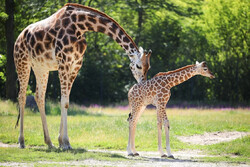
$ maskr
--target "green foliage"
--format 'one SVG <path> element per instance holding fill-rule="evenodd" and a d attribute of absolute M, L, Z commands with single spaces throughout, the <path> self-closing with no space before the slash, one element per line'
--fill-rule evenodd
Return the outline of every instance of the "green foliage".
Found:
<path fill-rule="evenodd" d="M 4 12 L 0 12 L 0 20 L 2 21 L 6 21 L 8 17 L 8 15 Z"/>
<path fill-rule="evenodd" d="M 249 92 L 245 90 L 250 86 L 250 79 L 245 79 L 249 74 L 249 43 L 250 43 L 248 34 L 249 30 L 249 17 L 249 2 L 245 0 L 232 0 L 220 1 L 208 0 L 203 7 L 204 15 L 201 17 L 204 19 L 204 23 L 203 27 L 205 36 L 213 50 L 215 51 L 217 56 L 210 57 L 210 61 L 213 62 L 218 74 L 219 80 L 218 84 L 214 88 L 215 91 L 219 93 L 215 94 L 216 99 L 219 99 L 233 101 L 242 101 L 249 97 Z"/>
<path fill-rule="evenodd" d="M 7 81 L 6 80 L 5 72 L 3 71 L 5 71 L 6 57 L 5 56 L 0 54 L 0 67 L 1 71 L 0 72 L 0 80 L 3 82 Z"/>
<path fill-rule="evenodd" d="M 0 87 L 1 91 L 0 93 L 0 97 L 4 97 L 5 93 L 5 89 L 6 75 L 5 76 L 6 70 L 5 71 L 6 65 L 6 59 L 5 55 L 1 55 L 0 53 Z"/>
<path fill-rule="evenodd" d="M 223 1 L 209 0 L 205 1 L 185 0 L 156 0 L 152 1 L 140 0 L 133 0 L 127 1 L 117 0 L 113 1 L 107 0 L 102 0 L 96 1 L 88 0 L 80 1 L 74 0 L 70 2 L 79 3 L 96 8 L 108 14 L 118 22 L 136 42 L 138 46 L 143 46 L 144 49 L 151 49 L 153 52 L 151 58 L 151 68 L 148 74 L 148 78 L 153 77 L 157 72 L 172 70 L 186 65 L 195 63 L 195 61 L 207 61 L 210 68 L 216 77 L 213 81 L 206 78 L 196 77 L 174 88 L 173 87 L 171 99 L 181 101 L 204 101 L 208 103 L 216 101 L 220 101 L 235 105 L 249 102 L 250 98 L 250 81 L 248 76 L 250 75 L 249 49 L 249 4 L 248 0 L 227 0 Z M 88 104 L 93 103 L 104 104 L 118 102 L 122 101 L 127 98 L 127 91 L 135 82 L 130 70 L 128 57 L 119 45 L 106 35 L 91 32 L 86 34 L 87 42 L 88 46 L 85 55 L 83 65 L 73 86 L 71 96 L 71 101 Z M 15 2 L 15 38 L 19 35 L 22 30 L 30 24 L 48 17 L 69 1 L 62 0 L 20 0 Z M 60 100 L 60 84 L 58 78 L 57 72 L 51 72 L 48 84 L 46 97 L 56 100 Z M 3 38 L 0 39 L 0 55 L 6 55 L 5 22 L 7 16 L 4 12 L 4 6 L 0 6 L 0 34 Z M 4 90 L 6 61 L 0 60 L 0 89 Z M 30 79 L 30 90 L 35 93 L 35 78 L 32 72 Z M 5 91 L 1 91 L 0 96 L 5 97 Z"/>

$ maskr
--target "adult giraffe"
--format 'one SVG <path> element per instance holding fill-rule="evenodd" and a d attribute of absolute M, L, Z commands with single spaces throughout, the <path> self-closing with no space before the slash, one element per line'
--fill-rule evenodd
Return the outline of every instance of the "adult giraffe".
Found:
<path fill-rule="evenodd" d="M 137 47 L 133 40 L 117 22 L 107 15 L 95 9 L 81 5 L 68 3 L 54 14 L 46 19 L 30 25 L 22 31 L 16 41 L 14 48 L 14 60 L 20 84 L 19 99 L 19 115 L 17 125 L 20 117 L 20 131 L 19 140 L 20 148 L 25 148 L 23 130 L 24 110 L 26 99 L 26 92 L 31 68 L 33 69 L 36 79 L 36 94 L 35 98 L 40 112 L 43 127 L 45 143 L 50 147 L 54 147 L 51 141 L 48 130 L 45 112 L 45 94 L 47 86 L 49 71 L 53 71 L 58 70 L 61 88 L 61 121 L 59 135 L 58 139 L 60 147 L 64 149 L 71 149 L 67 131 L 67 110 L 69 106 L 69 97 L 72 85 L 76 77 L 78 72 L 82 65 L 83 55 L 86 49 L 86 41 L 84 35 L 85 32 L 90 31 L 100 32 L 108 35 L 116 41 L 126 52 L 129 56 L 130 62 L 130 68 L 137 82 L 139 82 L 146 79 L 147 72 L 150 67 L 149 60 L 151 53 L 151 51 L 147 53 Z"/>

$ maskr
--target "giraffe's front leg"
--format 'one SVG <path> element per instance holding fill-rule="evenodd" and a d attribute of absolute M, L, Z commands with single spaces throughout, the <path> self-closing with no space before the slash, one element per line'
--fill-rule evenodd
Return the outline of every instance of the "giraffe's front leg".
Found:
<path fill-rule="evenodd" d="M 133 156 L 133 154 L 131 146 L 131 141 L 132 141 L 131 137 L 132 129 L 131 125 L 131 121 L 129 119 L 129 135 L 127 149 L 128 156 Z"/>
<path fill-rule="evenodd" d="M 70 82 L 69 77 L 69 76 L 67 73 L 60 71 L 60 67 L 59 70 L 59 75 L 61 86 L 61 119 L 59 135 L 58 139 L 59 143 L 59 146 L 65 150 L 72 149 L 71 145 L 70 144 L 68 136 L 67 123 L 67 112 L 69 105 L 69 97 L 71 86 L 73 82 Z M 69 87 L 70 85 L 70 89 Z"/>
<path fill-rule="evenodd" d="M 135 145 L 135 139 L 136 125 L 137 121 L 132 119 L 134 118 L 133 117 L 128 121 L 130 122 L 129 125 L 129 137 L 128 144 L 127 148 L 128 156 L 138 156 L 140 155 L 136 152 Z"/>
<path fill-rule="evenodd" d="M 174 157 L 171 153 L 170 147 L 169 136 L 170 127 L 169 120 L 168 120 L 165 108 L 166 108 L 166 105 L 169 99 L 169 98 L 170 97 L 166 98 L 166 104 L 162 104 L 161 107 L 161 112 L 162 118 L 164 122 L 164 126 L 166 138 L 166 148 L 167 154 L 168 156 L 166 157 L 170 158 L 174 158 Z"/>
<path fill-rule="evenodd" d="M 166 149 L 168 156 L 168 158 L 174 158 L 174 157 L 171 153 L 170 146 L 169 137 L 169 133 L 170 127 L 169 120 L 167 120 L 167 117 L 164 121 L 164 125 L 166 137 Z"/>
<path fill-rule="evenodd" d="M 68 63 L 64 63 L 67 61 L 61 62 L 59 64 L 59 69 L 58 69 L 60 81 L 61 89 L 61 122 L 60 126 L 59 137 L 58 138 L 60 147 L 64 149 L 65 150 L 72 149 L 71 145 L 70 144 L 68 136 L 67 123 L 67 113 L 69 106 L 69 99 L 70 93 L 73 83 L 82 64 L 82 58 L 77 60 L 75 64 Z M 64 53 L 58 53 L 64 55 L 62 57 L 68 60 L 67 57 L 68 56 L 72 58 L 69 59 L 71 60 L 73 59 L 72 56 L 71 55 L 67 55 L 67 56 Z"/>
<path fill-rule="evenodd" d="M 162 158 L 165 157 L 167 157 L 166 153 L 165 155 L 162 147 L 162 122 L 164 117 L 165 105 L 164 103 L 160 103 L 156 106 L 157 108 L 157 119 L 158 123 L 157 121 L 158 131 L 158 150 Z"/>
<path fill-rule="evenodd" d="M 63 120 L 62 115 L 61 113 L 61 118 L 60 127 L 58 139 L 60 149 L 61 148 L 63 147 L 63 143 L 62 139 L 63 135 Z"/>
<path fill-rule="evenodd" d="M 134 107 L 133 109 L 133 105 L 138 106 L 134 104 L 132 104 L 132 105 L 133 110 L 132 108 L 131 114 L 129 118 L 129 138 L 128 142 L 127 151 L 129 156 L 139 156 L 139 153 L 136 152 L 135 145 L 135 135 L 137 122 L 141 114 L 144 110 L 146 106 L 142 106 L 135 108 Z"/>
<path fill-rule="evenodd" d="M 64 95 L 62 95 L 61 100 L 61 123 L 59 139 L 59 143 L 60 147 L 64 149 L 65 150 L 72 149 L 72 148 L 69 142 L 67 126 L 67 110 L 69 106 L 69 97 L 68 97 Z"/>
<path fill-rule="evenodd" d="M 163 151 L 162 144 L 162 120 L 158 120 L 157 126 L 158 130 L 158 150 L 161 156 L 162 157 L 166 157 L 166 156 Z"/>

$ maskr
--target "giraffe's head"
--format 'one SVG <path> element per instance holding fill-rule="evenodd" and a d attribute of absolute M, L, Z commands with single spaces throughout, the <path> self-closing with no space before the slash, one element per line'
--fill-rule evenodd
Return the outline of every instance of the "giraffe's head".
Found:
<path fill-rule="evenodd" d="M 196 66 L 197 68 L 196 69 L 198 74 L 202 75 L 203 76 L 209 77 L 211 79 L 215 78 L 215 77 L 212 72 L 208 69 L 206 62 L 204 61 L 200 63 L 197 61 L 196 62 Z"/>
<path fill-rule="evenodd" d="M 130 68 L 134 77 L 137 81 L 138 83 L 147 79 L 147 73 L 150 68 L 150 57 L 152 52 L 150 49 L 148 52 L 143 50 L 140 46 L 139 51 L 139 53 L 132 55 L 130 55 L 130 61 L 131 59 Z"/>

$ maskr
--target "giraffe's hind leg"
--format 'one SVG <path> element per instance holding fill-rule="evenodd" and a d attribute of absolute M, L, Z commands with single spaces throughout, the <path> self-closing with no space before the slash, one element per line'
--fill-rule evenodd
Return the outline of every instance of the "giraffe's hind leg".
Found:
<path fill-rule="evenodd" d="M 19 54 L 15 54 L 15 63 L 20 87 L 18 98 L 19 108 L 20 122 L 20 126 L 19 143 L 19 147 L 21 148 L 25 148 L 24 135 L 24 112 L 26 101 L 26 93 L 29 79 L 30 75 L 30 64 L 29 66 L 27 55 L 23 55 L 19 56 Z M 17 123 L 18 125 L 18 122 Z"/>
<path fill-rule="evenodd" d="M 45 70 L 38 69 L 33 67 L 33 70 L 35 74 L 36 80 L 36 92 L 35 99 L 39 109 L 41 117 L 44 134 L 44 140 L 46 144 L 47 144 L 49 148 L 54 148 L 54 147 L 51 141 L 48 130 L 46 117 L 45 110 L 45 96 L 47 85 L 49 73 L 49 71 Z"/>

